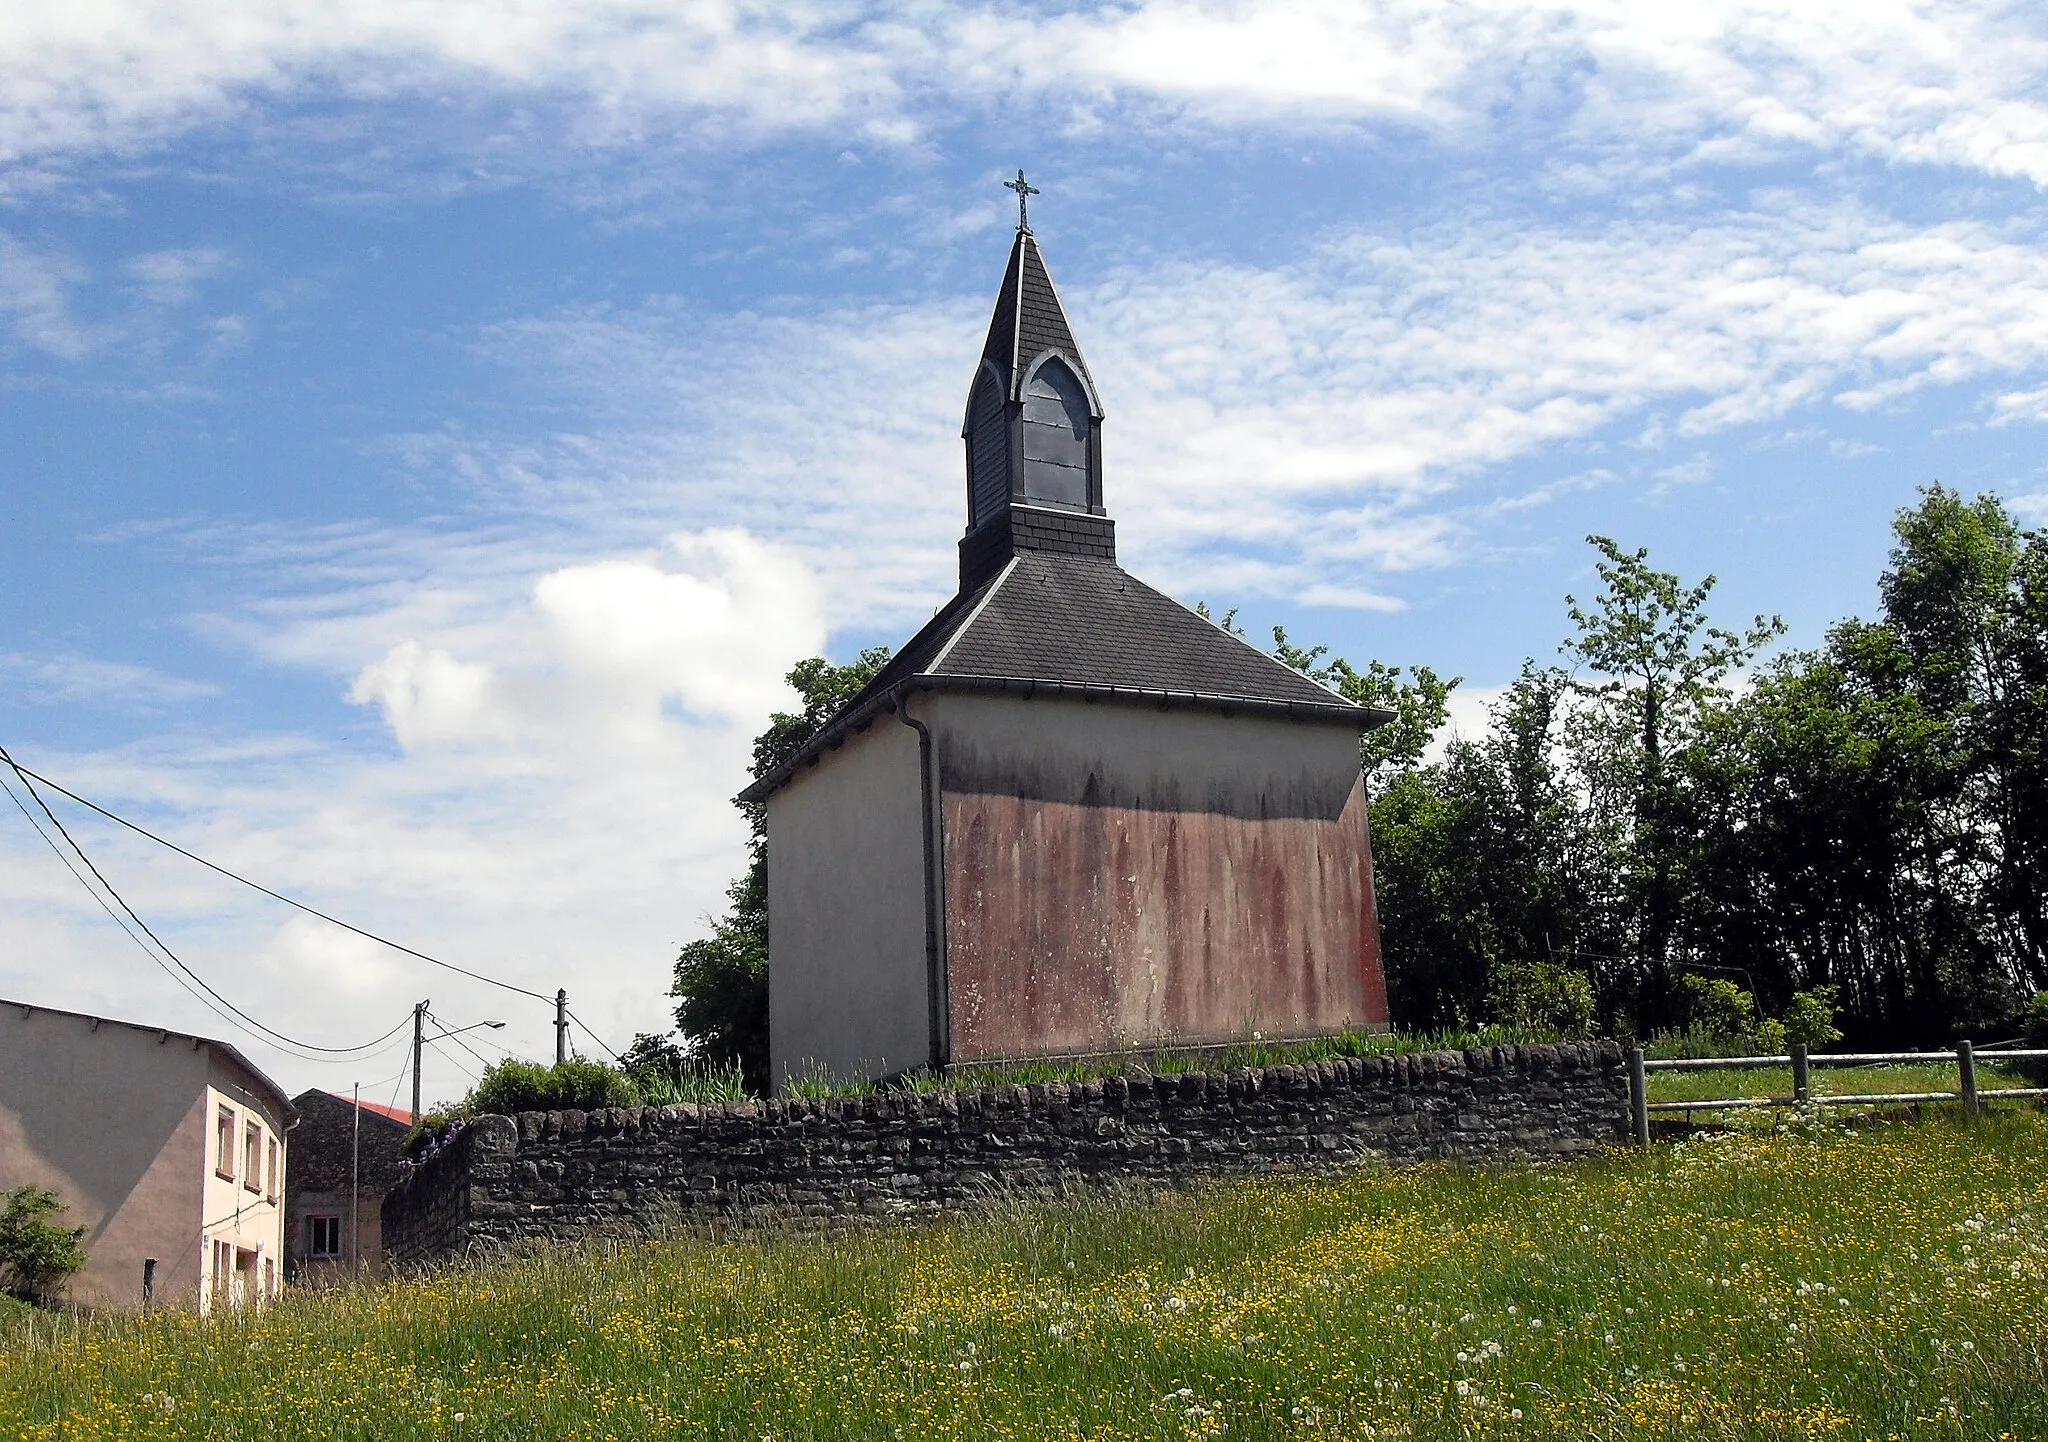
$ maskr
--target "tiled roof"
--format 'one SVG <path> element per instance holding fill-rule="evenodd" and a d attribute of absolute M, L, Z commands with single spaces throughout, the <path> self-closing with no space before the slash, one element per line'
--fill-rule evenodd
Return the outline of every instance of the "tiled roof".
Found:
<path fill-rule="evenodd" d="M 412 1113 L 408 1110 L 367 1100 L 356 1100 L 333 1091 L 326 1091 L 327 1095 L 345 1103 L 359 1106 L 362 1110 L 374 1113 L 407 1126 L 412 1124 Z"/>
<path fill-rule="evenodd" d="M 1344 705 L 1344 699 L 1149 586 L 1112 563 L 1048 552 L 1020 552 L 979 606 L 971 606 L 927 670 L 931 673 L 1055 681 L 1322 705 Z"/>
<path fill-rule="evenodd" d="M 879 709 L 901 688 L 983 689 L 1169 700 L 1226 710 L 1233 703 L 1366 728 L 1386 718 L 1383 713 L 1358 707 L 1130 575 L 1111 561 L 1026 550 L 981 588 L 950 601 L 792 761 L 742 793 L 748 800 L 764 800 L 792 771 Z"/>

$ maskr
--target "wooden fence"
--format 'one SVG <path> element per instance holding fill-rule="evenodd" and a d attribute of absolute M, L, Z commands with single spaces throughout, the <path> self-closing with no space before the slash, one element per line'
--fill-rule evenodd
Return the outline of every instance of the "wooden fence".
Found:
<path fill-rule="evenodd" d="M 1981 1055 L 1999 1060 L 2048 1058 L 2048 1050 L 2002 1050 L 1980 1053 L 1965 1039 L 1951 1052 L 1811 1054 L 1804 1045 L 1795 1044 L 1787 1055 L 1665 1060 L 1645 1060 L 1641 1047 L 1631 1048 L 1628 1055 L 1632 1132 L 1637 1145 L 1648 1145 L 1650 1113 L 1812 1105 L 1874 1105 L 1960 1100 L 1966 1111 L 1974 1114 L 1985 1099 L 2048 1097 L 2048 1087 L 1978 1089 L 1975 1060 Z M 1790 1067 L 1793 1078 L 1793 1095 L 1784 1097 L 1754 1097 L 1665 1102 L 1648 1100 L 1647 1074 L 1656 1071 L 1694 1071 Z M 1811 1084 L 1812 1068 L 1931 1063 L 1956 1065 L 1959 1085 L 1956 1091 L 1905 1093 L 1845 1094 L 1814 1093 Z"/>

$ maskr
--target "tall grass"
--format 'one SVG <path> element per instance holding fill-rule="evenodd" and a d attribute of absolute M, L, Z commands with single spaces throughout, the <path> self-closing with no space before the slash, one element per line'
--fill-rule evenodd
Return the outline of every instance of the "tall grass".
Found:
<path fill-rule="evenodd" d="M 1498 1045 L 1555 1042 L 1555 1034 L 1508 1026 L 1489 1026 L 1405 1033 L 1344 1030 L 1327 1036 L 1289 1041 L 1268 1041 L 1254 1033 L 1222 1046 L 1137 1049 L 1082 1057 L 1019 1058 L 991 1064 L 956 1067 L 943 1073 L 919 1070 L 878 1082 L 847 1082 L 816 1071 L 793 1079 L 784 1086 L 788 1095 L 815 1099 L 903 1090 L 919 1093 L 1000 1085 L 1079 1081 L 1137 1074 L 1178 1075 L 1191 1071 L 1224 1071 L 1241 1067 L 1265 1067 L 1373 1055 L 1400 1055 Z"/>
<path fill-rule="evenodd" d="M 258 1316 L 110 1320 L 0 1356 L 0 1435 L 28 1438 L 642 1439 L 1369 1438 L 2042 1438 L 2048 1429 L 2048 1119 L 2031 1109 L 1980 1123 L 1706 1138 L 1559 1167 L 1493 1172 L 1422 1168 L 1337 1181 L 1266 1180 L 1177 1195 L 1071 1199 L 925 1228 L 720 1243 L 683 1237 L 616 1250 L 550 1251 L 476 1263 L 417 1280 L 290 1297 Z"/>

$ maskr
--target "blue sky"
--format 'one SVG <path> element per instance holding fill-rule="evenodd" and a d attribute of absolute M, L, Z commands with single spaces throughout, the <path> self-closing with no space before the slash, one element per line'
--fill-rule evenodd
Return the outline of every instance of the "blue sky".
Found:
<path fill-rule="evenodd" d="M 2048 396 L 2048 22 L 2012 5 L 1224 4 L 1145 0 L 1116 5 L 453 3 L 20 4 L 0 20 L 0 739 L 25 762 L 283 890 L 439 955 L 572 1000 L 613 1043 L 663 1024 L 667 967 L 740 864 L 742 827 L 726 803 L 790 661 L 900 640 L 949 593 L 963 502 L 958 420 L 1015 212 L 1000 179 L 1021 164 L 1043 189 L 1032 214 L 1108 407 L 1106 482 L 1125 564 L 1176 594 L 1365 657 L 1464 675 L 1463 726 L 1526 657 L 1555 654 L 1566 592 L 1590 583 L 1585 533 L 1607 532 L 1690 577 L 1715 572 L 1723 619 L 1781 612 L 1797 645 L 1872 605 L 1891 514 L 1937 478 L 2048 521 L 2040 443 Z M 505 1046 L 535 1054 L 551 1045 L 542 1008 L 418 966 L 249 895 L 74 813 L 60 813 L 138 910 L 212 983 L 275 1028 L 331 1046 L 377 1035 L 424 995 L 453 1023 L 503 1016 Z M 0 806 L 0 995 L 226 1032 L 115 929 L 11 806 Z M 390 1082 L 398 1055 L 319 1064 L 234 1035 L 290 1086 Z M 477 1059 L 449 1048 L 427 1090 L 455 1094 Z"/>

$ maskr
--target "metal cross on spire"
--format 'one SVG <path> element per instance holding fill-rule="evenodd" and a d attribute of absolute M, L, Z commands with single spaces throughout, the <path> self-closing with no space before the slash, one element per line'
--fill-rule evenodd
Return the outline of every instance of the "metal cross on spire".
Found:
<path fill-rule="evenodd" d="M 1019 206 L 1019 232 L 1029 232 L 1027 202 L 1030 195 L 1041 193 L 1039 189 L 1028 184 L 1024 173 L 1020 167 L 1014 181 L 1003 181 L 1004 186 L 1016 192 Z"/>

